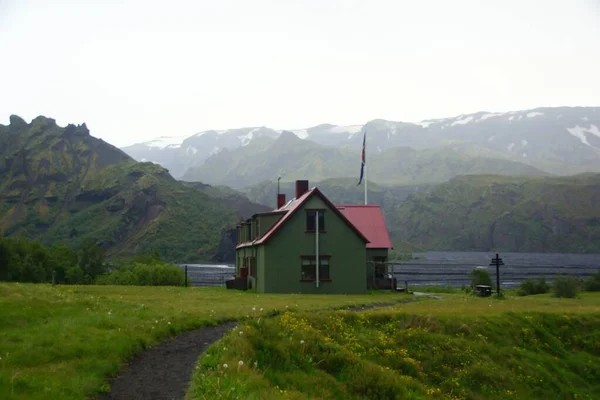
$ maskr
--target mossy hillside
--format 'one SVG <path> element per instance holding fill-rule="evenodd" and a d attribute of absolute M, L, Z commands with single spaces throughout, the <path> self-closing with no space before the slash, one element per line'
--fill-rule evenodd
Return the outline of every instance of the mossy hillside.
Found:
<path fill-rule="evenodd" d="M 9 126 L 0 126 L 0 169 L 2 173 L 0 184 L 0 231 L 9 236 L 23 235 L 27 238 L 40 240 L 46 244 L 68 244 L 74 247 L 87 240 L 98 241 L 107 251 L 109 256 L 118 256 L 158 249 L 162 256 L 173 261 L 205 260 L 215 257 L 223 231 L 234 226 L 238 218 L 234 204 L 225 204 L 215 195 L 206 194 L 175 181 L 163 167 L 150 163 L 137 163 L 119 149 L 91 136 L 85 125 L 60 127 L 51 118 L 39 117 L 28 124 L 14 115 Z"/>
<path fill-rule="evenodd" d="M 570 177 L 537 177 L 473 176 L 459 177 L 437 186 L 427 194 L 416 194 L 397 204 L 393 211 L 386 210 L 386 214 L 391 217 L 391 231 L 394 236 L 423 248 L 439 250 L 458 250 L 542 252 L 600 252 L 600 174 L 583 174 Z"/>
<path fill-rule="evenodd" d="M 292 399 L 315 398 L 477 399 L 534 398 L 569 399 L 596 399 L 600 394 L 600 318 L 597 295 L 578 300 L 559 300 L 531 295 L 527 300 L 511 298 L 505 300 L 471 299 L 458 295 L 445 295 L 445 300 L 427 300 L 386 309 L 356 313 L 341 311 L 312 314 L 287 312 L 273 319 L 256 318 L 241 325 L 201 357 L 187 399 L 208 397 L 231 398 L 279 398 Z M 577 314 L 567 312 L 573 302 L 583 303 Z"/>

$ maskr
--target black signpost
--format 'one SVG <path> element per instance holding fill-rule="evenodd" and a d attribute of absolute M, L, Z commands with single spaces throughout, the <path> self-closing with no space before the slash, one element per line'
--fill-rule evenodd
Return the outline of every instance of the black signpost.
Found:
<path fill-rule="evenodd" d="M 499 298 L 501 294 L 500 291 L 500 278 L 499 269 L 500 265 L 504 265 L 502 258 L 500 258 L 498 252 L 495 257 L 491 261 L 490 266 L 496 266 L 496 270 L 497 288 L 497 295 Z"/>

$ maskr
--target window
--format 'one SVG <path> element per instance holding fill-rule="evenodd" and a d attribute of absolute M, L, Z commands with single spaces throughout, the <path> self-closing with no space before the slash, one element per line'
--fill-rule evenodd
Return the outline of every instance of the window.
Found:
<path fill-rule="evenodd" d="M 307 210 L 306 229 L 307 232 L 314 232 L 316 228 L 316 215 L 318 211 L 319 218 L 318 222 L 319 226 L 319 232 L 325 232 L 325 227 L 324 210 Z"/>
<path fill-rule="evenodd" d="M 301 261 L 301 280 L 306 281 L 316 281 L 316 256 L 302 256 Z M 319 280 L 330 280 L 330 256 L 320 256 L 319 273 Z"/>
<path fill-rule="evenodd" d="M 258 238 L 260 236 L 259 225 L 259 221 L 257 218 L 255 221 L 255 238 Z"/>
<path fill-rule="evenodd" d="M 376 279 L 377 278 L 384 278 L 386 273 L 386 264 L 387 258 L 385 257 L 374 257 L 375 266 L 374 271 Z"/>
<path fill-rule="evenodd" d="M 250 262 L 250 276 L 255 277 L 257 276 L 256 271 L 257 266 L 256 257 L 251 257 Z"/>

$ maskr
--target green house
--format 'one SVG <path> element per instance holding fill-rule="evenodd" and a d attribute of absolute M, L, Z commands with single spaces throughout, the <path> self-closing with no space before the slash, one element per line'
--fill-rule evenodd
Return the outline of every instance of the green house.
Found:
<path fill-rule="evenodd" d="M 391 246 L 385 224 L 381 227 L 383 220 L 379 206 L 337 206 L 331 203 L 318 188 L 309 189 L 308 181 L 296 181 L 295 198 L 286 202 L 285 195 L 278 195 L 277 208 L 270 212 L 258 214 L 238 225 L 238 244 L 236 248 L 236 276 L 247 281 L 247 288 L 264 293 L 364 293 L 367 289 L 367 281 L 373 270 L 367 267 L 367 261 L 387 257 L 387 251 Z M 373 223 L 366 223 L 367 208 L 370 215 L 379 214 L 380 225 L 375 233 Z M 368 237 L 376 237 L 375 247 L 368 245 L 373 242 Z"/>

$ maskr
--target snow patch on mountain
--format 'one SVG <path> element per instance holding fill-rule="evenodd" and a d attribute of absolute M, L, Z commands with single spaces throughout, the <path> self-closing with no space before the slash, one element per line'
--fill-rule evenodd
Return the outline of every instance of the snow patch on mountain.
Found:
<path fill-rule="evenodd" d="M 508 151 L 512 151 L 513 147 L 514 149 L 515 143 L 510 143 L 507 147 Z"/>
<path fill-rule="evenodd" d="M 428 121 L 424 121 L 416 122 L 413 124 L 418 125 L 424 128 L 427 128 L 432 124 L 436 122 L 435 120 L 426 120 Z"/>
<path fill-rule="evenodd" d="M 242 144 L 242 146 L 244 146 L 248 145 L 253 138 L 254 137 L 254 133 L 258 131 L 261 128 L 253 128 L 255 129 L 251 129 L 247 134 L 239 136 L 239 138 Z"/>
<path fill-rule="evenodd" d="M 522 147 L 524 147 L 528 145 L 528 141 L 527 140 L 523 140 L 521 141 Z"/>
<path fill-rule="evenodd" d="M 451 123 L 452 126 L 459 125 L 464 125 L 474 120 L 473 116 L 468 116 L 464 118 L 461 118 L 463 116 L 459 117 L 457 117 L 462 119 L 458 119 Z"/>
<path fill-rule="evenodd" d="M 190 155 L 195 155 L 198 151 L 198 149 L 196 147 L 190 146 L 186 149 L 186 154 Z"/>
<path fill-rule="evenodd" d="M 334 133 L 351 133 L 351 134 L 360 132 L 362 129 L 363 125 L 351 125 L 349 126 L 335 126 L 331 128 L 330 128 L 329 132 Z"/>
<path fill-rule="evenodd" d="M 480 122 L 490 118 L 496 117 L 504 115 L 503 113 L 488 113 L 483 115 L 476 121 L 479 122 Z"/>
<path fill-rule="evenodd" d="M 591 124 L 589 128 L 587 128 L 577 125 L 573 128 L 566 128 L 569 133 L 577 138 L 584 144 L 591 146 L 587 139 L 586 133 L 591 134 L 600 138 L 600 131 L 596 125 Z"/>
<path fill-rule="evenodd" d="M 171 148 L 176 148 L 180 147 L 183 142 L 187 137 L 185 136 L 162 136 L 147 142 L 141 143 L 147 147 L 163 149 L 168 147 Z"/>
<path fill-rule="evenodd" d="M 216 154 L 220 151 L 220 147 L 216 146 L 214 146 L 212 150 L 209 152 L 209 156 L 212 155 Z"/>
<path fill-rule="evenodd" d="M 530 118 L 532 118 L 538 116 L 543 116 L 544 114 L 540 112 L 529 112 L 528 114 L 527 112 L 527 117 Z"/>
<path fill-rule="evenodd" d="M 302 139 L 306 139 L 308 137 L 308 133 L 307 129 L 298 129 L 290 131 L 295 134 L 298 138 Z"/>

